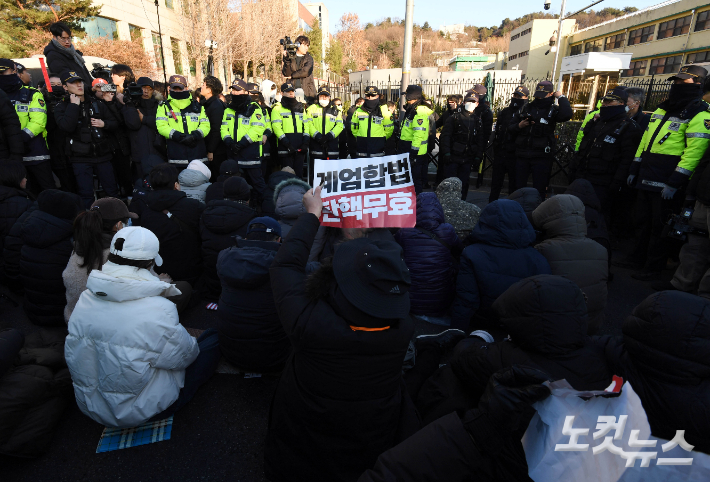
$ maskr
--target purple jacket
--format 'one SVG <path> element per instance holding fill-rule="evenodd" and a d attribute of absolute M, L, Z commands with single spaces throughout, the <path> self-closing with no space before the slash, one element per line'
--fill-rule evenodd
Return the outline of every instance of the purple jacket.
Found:
<path fill-rule="evenodd" d="M 403 247 L 405 264 L 409 267 L 412 283 L 410 289 L 411 313 L 416 315 L 441 316 L 446 313 L 455 296 L 456 263 L 452 255 L 452 250 L 460 252 L 461 244 L 452 225 L 446 222 L 442 207 L 435 193 L 431 192 L 423 192 L 417 198 L 417 227 L 401 229 L 395 236 L 396 241 Z M 448 248 L 438 240 L 416 228 L 420 228 L 432 233 L 449 246 Z"/>

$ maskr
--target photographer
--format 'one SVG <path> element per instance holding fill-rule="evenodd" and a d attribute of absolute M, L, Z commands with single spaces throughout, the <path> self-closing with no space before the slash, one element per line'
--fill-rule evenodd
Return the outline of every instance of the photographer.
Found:
<path fill-rule="evenodd" d="M 135 76 L 132 70 L 129 66 L 122 64 L 114 64 L 111 69 L 110 72 L 112 83 L 116 86 L 117 90 L 117 94 L 123 94 L 125 86 L 135 82 Z"/>
<path fill-rule="evenodd" d="M 126 127 L 131 149 L 131 157 L 139 172 L 139 177 L 143 177 L 150 171 L 150 167 L 144 165 L 144 161 L 153 156 L 163 157 L 155 146 L 157 130 L 156 123 L 156 114 L 159 102 L 155 95 L 153 80 L 147 77 L 140 77 L 135 86 L 129 86 L 124 91 L 123 95 L 118 95 L 119 100 L 123 99 L 124 105 L 122 111 L 123 119 Z M 140 88 L 141 96 L 137 95 Z"/>
<path fill-rule="evenodd" d="M 286 78 L 287 83 L 293 84 L 294 89 L 303 88 L 306 104 L 314 102 L 316 98 L 316 89 L 313 76 L 314 60 L 308 52 L 310 42 L 308 38 L 304 36 L 300 36 L 296 38 L 295 43 L 298 47 L 295 51 L 284 50 L 282 73 Z"/>
<path fill-rule="evenodd" d="M 67 134 L 66 150 L 74 172 L 79 193 L 87 210 L 94 201 L 93 175 L 96 174 L 106 194 L 111 197 L 118 197 L 118 190 L 110 161 L 112 157 L 111 146 L 105 131 L 115 129 L 119 126 L 115 121 L 111 121 L 108 109 L 104 103 L 85 95 L 83 79 L 71 70 L 61 74 L 63 85 L 68 94 L 55 108 L 55 118 L 58 128 Z"/>

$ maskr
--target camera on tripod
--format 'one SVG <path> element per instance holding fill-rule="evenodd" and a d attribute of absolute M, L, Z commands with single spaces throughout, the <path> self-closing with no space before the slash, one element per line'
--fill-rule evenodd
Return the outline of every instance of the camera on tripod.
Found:
<path fill-rule="evenodd" d="M 289 58 L 295 58 L 297 50 L 301 43 L 293 43 L 289 36 L 284 37 L 286 38 L 280 40 L 280 43 L 286 51 Z"/>
<path fill-rule="evenodd" d="M 103 66 L 99 63 L 92 63 L 93 68 L 91 74 L 95 79 L 100 78 L 105 80 L 110 83 L 111 81 L 111 70 L 107 65 Z"/>
<path fill-rule="evenodd" d="M 689 225 L 689 222 L 692 217 L 694 210 L 688 207 L 681 210 L 680 214 L 674 215 L 671 216 L 663 230 L 665 236 L 685 242 L 687 239 L 688 234 L 694 234 L 702 236 L 708 236 L 708 232 Z"/>

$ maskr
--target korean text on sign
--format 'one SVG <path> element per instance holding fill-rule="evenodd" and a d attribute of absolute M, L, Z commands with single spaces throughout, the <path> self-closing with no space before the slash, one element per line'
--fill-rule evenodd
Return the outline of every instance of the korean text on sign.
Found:
<path fill-rule="evenodd" d="M 320 220 L 322 225 L 345 228 L 391 227 L 414 227 L 416 220 L 416 198 L 409 161 L 407 154 L 363 159 L 315 160 L 313 181 L 315 186 L 323 184 L 321 194 L 324 210 Z"/>

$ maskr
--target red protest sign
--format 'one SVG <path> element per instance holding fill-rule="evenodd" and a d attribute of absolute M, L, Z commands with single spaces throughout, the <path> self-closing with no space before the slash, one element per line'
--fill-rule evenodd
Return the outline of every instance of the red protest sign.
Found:
<path fill-rule="evenodd" d="M 324 211 L 320 219 L 321 225 L 343 228 L 413 227 L 416 223 L 416 196 L 413 183 L 408 154 L 397 155 L 374 158 L 327 160 L 314 160 L 314 185 L 323 184 L 321 195 L 323 201 Z"/>

